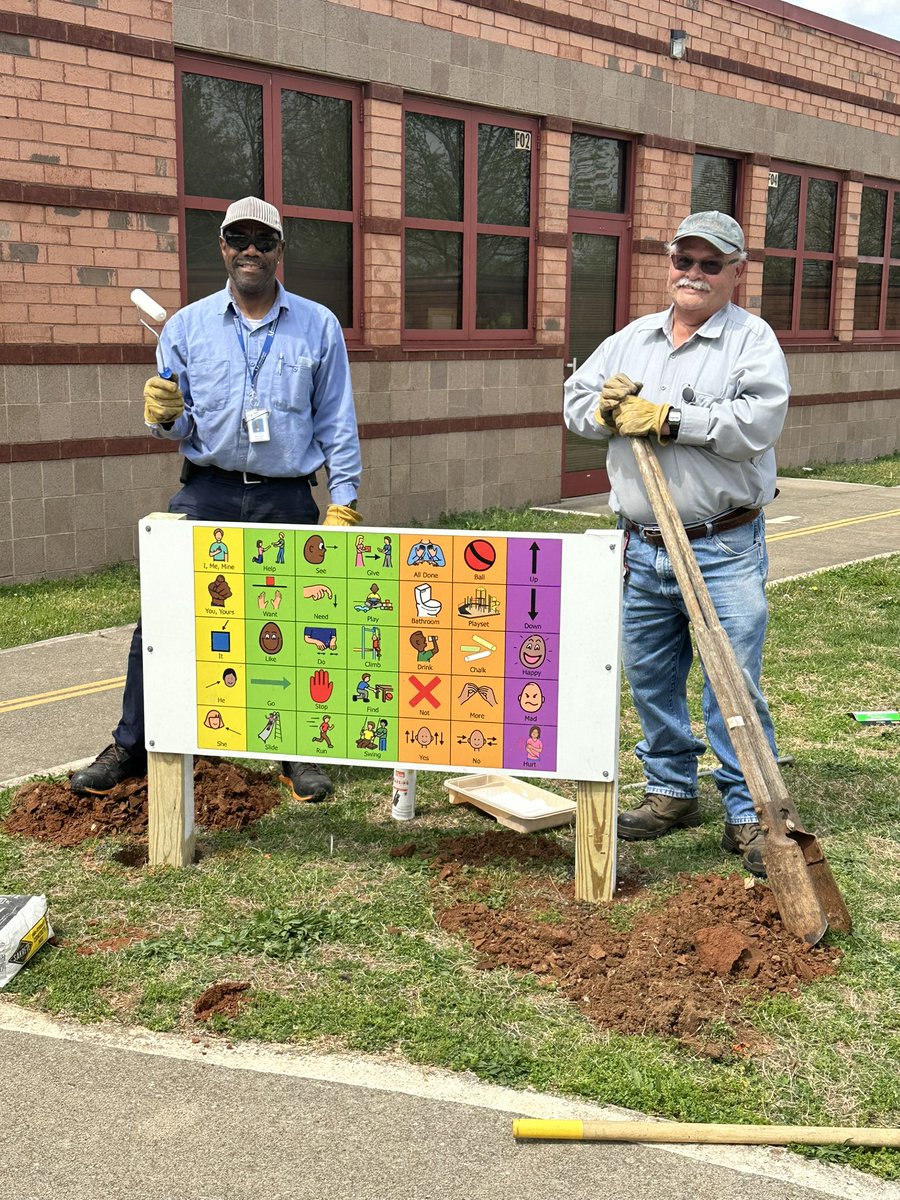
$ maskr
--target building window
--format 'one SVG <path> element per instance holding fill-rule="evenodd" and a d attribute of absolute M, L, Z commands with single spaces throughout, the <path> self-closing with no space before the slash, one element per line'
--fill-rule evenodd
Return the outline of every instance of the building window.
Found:
<path fill-rule="evenodd" d="M 404 112 L 404 329 L 412 340 L 519 341 L 533 337 L 535 172 L 537 123 L 533 120 L 410 100 Z"/>
<path fill-rule="evenodd" d="M 719 211 L 738 218 L 739 160 L 717 154 L 699 153 L 694 156 L 692 170 L 691 212 Z"/>
<path fill-rule="evenodd" d="M 895 335 L 900 329 L 900 186 L 868 186 L 863 186 L 858 251 L 854 328 L 858 331 Z"/>
<path fill-rule="evenodd" d="M 577 211 L 619 213 L 626 211 L 626 164 L 627 142 L 590 134 L 574 132 L 571 139 L 570 161 L 569 208 Z"/>
<path fill-rule="evenodd" d="M 356 214 L 360 201 L 359 88 L 277 72 L 265 72 L 185 57 L 179 59 L 182 202 L 185 290 L 189 302 L 223 287 L 225 276 L 217 239 L 223 213 L 232 200 L 255 194 L 274 204 L 282 214 L 285 236 L 284 287 L 329 307 L 337 316 L 349 337 L 358 336 L 361 279 Z"/>
<path fill-rule="evenodd" d="M 769 178 L 761 316 L 778 332 L 786 335 L 823 336 L 831 331 L 839 191 L 838 176 L 796 168 L 773 165 Z"/>

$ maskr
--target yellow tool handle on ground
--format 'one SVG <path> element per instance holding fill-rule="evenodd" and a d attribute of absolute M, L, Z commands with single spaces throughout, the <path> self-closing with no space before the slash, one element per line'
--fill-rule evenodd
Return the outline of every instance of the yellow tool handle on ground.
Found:
<path fill-rule="evenodd" d="M 900 1129 L 847 1127 L 779 1126 L 603 1120 L 564 1120 L 523 1118 L 512 1121 L 514 1138 L 526 1140 L 605 1141 L 674 1143 L 784 1145 L 788 1144 L 865 1146 L 874 1147 L 900 1147 Z"/>

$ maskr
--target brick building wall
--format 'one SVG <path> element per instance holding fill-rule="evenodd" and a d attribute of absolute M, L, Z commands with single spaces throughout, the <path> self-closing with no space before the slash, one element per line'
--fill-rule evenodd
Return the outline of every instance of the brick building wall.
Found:
<path fill-rule="evenodd" d="M 181 304 L 175 50 L 332 77 L 363 85 L 363 343 L 350 354 L 366 467 L 361 500 L 368 520 L 401 524 L 424 520 L 441 510 L 554 500 L 559 497 L 562 442 L 560 399 L 565 354 L 569 152 L 573 128 L 629 138 L 633 153 L 629 317 L 664 306 L 661 246 L 690 206 L 692 161 L 698 147 L 738 155 L 743 165 L 741 216 L 752 252 L 740 301 L 756 312 L 761 305 L 768 177 L 773 159 L 836 171 L 842 180 L 831 343 L 786 345 L 795 393 L 779 456 L 793 466 L 817 458 L 867 458 L 897 450 L 898 346 L 853 338 L 857 242 L 864 180 L 900 180 L 900 45 L 772 0 L 692 0 L 674 16 L 635 4 L 549 2 L 425 0 L 293 0 L 289 6 L 247 6 L 226 16 L 215 0 L 152 0 L 150 6 L 111 0 L 103 7 L 57 0 L 6 0 L 0 26 L 0 583 L 79 571 L 132 556 L 136 519 L 164 504 L 177 485 L 178 456 L 145 435 L 140 396 L 154 348 L 127 297 L 134 286 L 150 291 L 170 312 Z M 534 342 L 530 348 L 463 352 L 409 348 L 402 336 L 402 101 L 405 93 L 540 117 Z M 669 58 L 669 30 L 677 23 L 689 36 L 685 61 Z"/>

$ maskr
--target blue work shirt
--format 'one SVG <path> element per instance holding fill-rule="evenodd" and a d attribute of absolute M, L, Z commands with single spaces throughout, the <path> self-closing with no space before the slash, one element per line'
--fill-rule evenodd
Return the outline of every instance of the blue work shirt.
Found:
<path fill-rule="evenodd" d="M 233 301 L 229 287 L 181 309 L 169 319 L 161 335 L 156 358 L 160 369 L 167 367 L 177 378 L 185 400 L 185 411 L 168 430 L 157 425 L 149 426 L 152 436 L 181 441 L 181 452 L 193 463 L 287 479 L 310 475 L 325 466 L 331 502 L 345 505 L 356 499 L 362 467 L 346 346 L 338 319 L 326 307 L 286 291 L 279 282 L 275 303 L 255 330 Z M 250 442 L 245 414 L 252 407 L 268 410 L 269 441 Z M 256 379 L 255 400 L 251 398 L 251 376 L 276 317 L 278 326 Z"/>

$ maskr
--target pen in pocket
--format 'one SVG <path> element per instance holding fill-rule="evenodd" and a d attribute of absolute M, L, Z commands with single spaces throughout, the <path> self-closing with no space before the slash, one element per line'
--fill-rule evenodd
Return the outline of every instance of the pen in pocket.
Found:
<path fill-rule="evenodd" d="M 276 373 L 279 377 L 282 373 L 282 371 L 284 358 L 283 354 L 280 354 L 279 357 L 276 370 Z"/>

